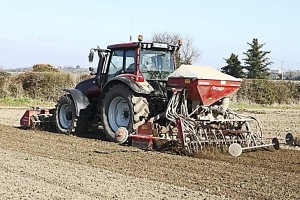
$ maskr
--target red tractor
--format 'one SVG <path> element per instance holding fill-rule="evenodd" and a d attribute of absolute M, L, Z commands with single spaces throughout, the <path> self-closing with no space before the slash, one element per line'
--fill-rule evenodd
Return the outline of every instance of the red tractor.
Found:
<path fill-rule="evenodd" d="M 119 127 L 124 127 L 130 132 L 146 121 L 148 118 L 164 112 L 167 105 L 172 94 L 171 89 L 167 87 L 167 77 L 176 69 L 176 55 L 180 45 L 172 45 L 160 43 L 154 43 L 142 42 L 142 36 L 139 36 L 139 41 L 135 42 L 111 45 L 104 49 L 97 48 L 91 50 L 88 61 L 93 62 L 94 52 L 98 54 L 99 58 L 98 70 L 90 69 L 95 77 L 81 82 L 75 88 L 63 90 L 69 94 L 63 96 L 58 100 L 55 112 L 55 119 L 59 132 L 65 133 L 69 133 L 85 131 L 91 128 L 93 124 L 101 124 L 108 139 L 115 141 L 115 134 Z"/>

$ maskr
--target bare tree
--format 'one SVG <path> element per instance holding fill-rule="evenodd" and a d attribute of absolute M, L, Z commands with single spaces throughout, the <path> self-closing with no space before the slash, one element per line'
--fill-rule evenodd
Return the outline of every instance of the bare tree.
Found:
<path fill-rule="evenodd" d="M 172 44 L 177 44 L 179 39 L 181 39 L 181 35 L 180 34 L 176 34 L 165 32 L 163 33 L 154 33 L 152 37 L 152 41 L 155 42 L 160 42 Z"/>
<path fill-rule="evenodd" d="M 178 63 L 179 65 L 184 64 L 191 64 L 199 58 L 200 58 L 201 54 L 200 50 L 193 46 L 193 39 L 188 36 L 183 36 L 183 37 L 179 34 L 177 32 L 177 34 L 165 32 L 163 33 L 154 33 L 152 37 L 152 41 L 155 42 L 160 42 L 172 44 L 178 44 L 179 39 L 180 40 L 182 41 L 182 45 L 179 51 L 178 59 Z"/>

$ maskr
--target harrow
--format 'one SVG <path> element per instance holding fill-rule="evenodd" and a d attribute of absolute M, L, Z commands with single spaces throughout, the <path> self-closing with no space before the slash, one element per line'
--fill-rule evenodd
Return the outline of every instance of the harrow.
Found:
<path fill-rule="evenodd" d="M 55 109 L 47 109 L 36 107 L 32 107 L 29 109 L 25 111 L 27 112 L 25 112 L 20 120 L 20 124 L 22 128 L 29 128 L 35 130 L 35 129 L 46 130 L 55 130 L 55 125 L 53 115 L 55 111 Z"/>

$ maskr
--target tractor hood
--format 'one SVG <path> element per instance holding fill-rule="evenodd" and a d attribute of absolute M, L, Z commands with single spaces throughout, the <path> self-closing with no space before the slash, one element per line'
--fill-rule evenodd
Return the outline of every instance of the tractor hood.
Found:
<path fill-rule="evenodd" d="M 186 65 L 181 65 L 181 66 L 168 76 L 168 78 L 186 78 L 202 80 L 217 80 L 232 81 L 236 81 L 240 82 L 243 80 L 232 76 L 225 74 L 212 67 L 206 66 Z"/>

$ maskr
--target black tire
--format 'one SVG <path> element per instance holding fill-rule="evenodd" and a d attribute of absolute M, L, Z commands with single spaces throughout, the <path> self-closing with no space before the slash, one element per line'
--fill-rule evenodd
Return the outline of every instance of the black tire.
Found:
<path fill-rule="evenodd" d="M 128 86 L 121 84 L 117 84 L 108 90 L 103 99 L 101 110 L 101 118 L 103 127 L 106 135 L 109 140 L 115 141 L 115 133 L 119 127 L 125 127 L 129 132 L 129 134 L 136 130 L 139 125 L 143 124 L 145 120 L 149 114 L 149 104 L 146 98 L 139 94 L 134 93 Z M 114 108 L 120 108 L 119 110 Z M 118 122 L 117 117 L 119 120 Z"/>
<path fill-rule="evenodd" d="M 90 128 L 91 123 L 88 118 L 80 118 L 76 116 L 76 111 L 74 103 L 72 97 L 69 95 L 65 95 L 61 97 L 60 98 L 57 103 L 55 113 L 55 122 L 57 129 L 60 133 L 69 134 L 83 134 L 83 133 L 88 131 L 91 127 Z"/>

